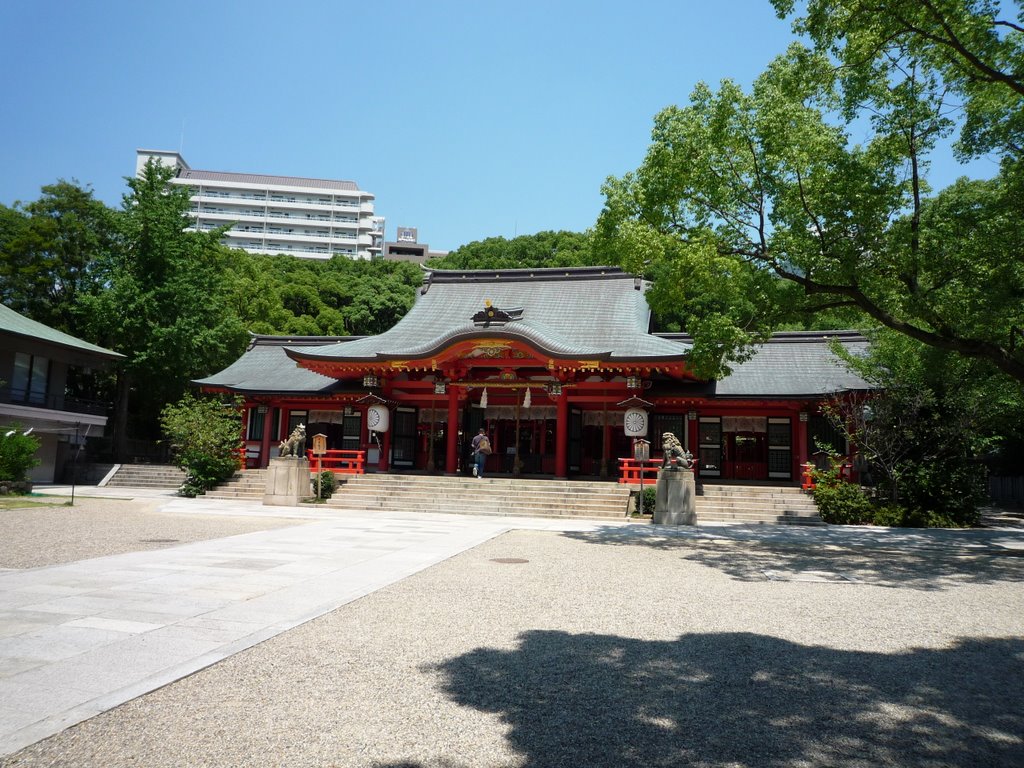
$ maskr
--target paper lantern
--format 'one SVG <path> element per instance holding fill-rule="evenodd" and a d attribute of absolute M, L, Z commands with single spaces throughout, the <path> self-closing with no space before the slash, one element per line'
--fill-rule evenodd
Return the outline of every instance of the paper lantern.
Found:
<path fill-rule="evenodd" d="M 389 428 L 389 411 L 386 406 L 377 404 L 369 407 L 367 410 L 367 425 L 369 430 L 379 432 L 386 432 Z"/>
<path fill-rule="evenodd" d="M 631 437 L 643 437 L 647 435 L 648 429 L 648 415 L 645 410 L 638 408 L 631 408 L 625 412 L 623 421 L 625 434 Z"/>

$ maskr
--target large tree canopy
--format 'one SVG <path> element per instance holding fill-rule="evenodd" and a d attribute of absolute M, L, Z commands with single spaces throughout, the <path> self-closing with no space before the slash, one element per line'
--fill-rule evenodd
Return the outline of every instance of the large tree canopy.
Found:
<path fill-rule="evenodd" d="M 57 329 L 73 332 L 75 321 L 73 316 L 79 296 L 97 291 L 99 283 L 95 268 L 98 262 L 109 255 L 115 240 L 115 213 L 95 197 L 91 189 L 61 180 L 54 184 L 45 186 L 39 199 L 23 206 L 17 204 L 11 208 L 0 205 L 0 301 L 11 308 Z"/>
<path fill-rule="evenodd" d="M 228 250 L 219 244 L 219 232 L 189 232 L 189 191 L 167 184 L 173 170 L 151 162 L 139 178 L 129 178 L 123 209 L 118 218 L 118 247 L 96 263 L 105 289 L 80 301 L 87 337 L 127 355 L 121 367 L 120 408 L 115 417 L 115 435 L 124 438 L 128 407 L 137 420 L 137 433 L 155 435 L 160 408 L 183 395 L 190 379 L 212 373 L 232 361 L 244 347 L 246 336 L 242 324 L 229 308 L 224 273 Z"/>
<path fill-rule="evenodd" d="M 796 45 L 772 63 L 748 91 L 727 80 L 716 90 L 699 84 L 686 107 L 669 107 L 656 116 L 651 147 L 639 170 L 605 183 L 606 204 L 598 223 L 599 248 L 617 249 L 632 268 L 672 277 L 658 286 L 665 298 L 685 303 L 700 295 L 706 312 L 691 314 L 688 326 L 708 367 L 716 349 L 726 363 L 795 310 L 818 312 L 846 307 L 928 345 L 984 360 L 1024 383 L 1024 202 L 1018 186 L 1024 59 L 1020 26 L 998 18 L 995 3 L 936 0 L 813 0 L 795 27 L 810 36 L 814 48 Z M 996 152 L 1002 161 L 999 174 L 991 180 L 959 182 L 935 195 L 928 186 L 929 157 L 959 127 L 959 153 Z M 790 12 L 792 3 L 776 0 L 780 12 Z M 735 303 L 736 284 L 748 301 Z"/>
<path fill-rule="evenodd" d="M 431 260 L 429 266 L 438 269 L 497 269 L 563 267 L 598 265 L 591 247 L 591 236 L 587 233 L 564 231 L 543 231 L 535 234 L 518 236 L 514 238 L 494 237 L 468 243 L 450 252 L 444 257 Z"/>

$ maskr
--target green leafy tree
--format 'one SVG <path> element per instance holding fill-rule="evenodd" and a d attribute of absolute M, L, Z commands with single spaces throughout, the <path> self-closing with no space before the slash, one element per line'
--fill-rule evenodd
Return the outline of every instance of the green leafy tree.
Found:
<path fill-rule="evenodd" d="M 96 265 L 110 253 L 115 243 L 115 212 L 93 197 L 93 190 L 62 180 L 42 188 L 42 196 L 36 201 L 12 208 L 0 205 L 0 302 L 38 321 L 67 332 L 77 333 L 79 324 L 75 315 L 79 299 L 84 294 L 91 294 L 102 288 Z"/>
<path fill-rule="evenodd" d="M 186 472 L 186 480 L 180 490 L 181 495 L 193 497 L 206 491 L 232 476 L 240 465 L 240 451 L 245 450 L 242 438 L 241 400 L 228 403 L 212 398 L 198 399 L 187 393 L 180 401 L 166 406 L 161 413 L 161 425 L 165 436 L 171 446 L 175 464 Z"/>
<path fill-rule="evenodd" d="M 302 259 L 287 255 L 270 257 L 254 256 L 236 250 L 232 256 L 227 278 L 231 305 L 250 332 L 274 335 L 363 335 L 381 333 L 394 325 L 412 306 L 417 288 L 422 282 L 422 270 L 409 263 L 355 260 L 344 257 L 335 257 L 328 261 Z"/>
<path fill-rule="evenodd" d="M 660 288 L 682 305 L 704 295 L 704 307 L 684 317 L 699 346 L 709 349 L 703 367 L 709 367 L 716 346 L 726 362 L 743 357 L 743 348 L 799 313 L 849 311 L 933 347 L 989 363 L 1019 382 L 1024 382 L 1024 259 L 1024 197 L 1020 187 L 1022 35 L 1016 23 L 996 18 L 997 6 L 987 2 L 812 0 L 796 27 L 810 37 L 814 49 L 794 45 L 767 68 L 748 92 L 728 80 L 715 89 L 699 84 L 686 107 L 669 107 L 656 116 L 651 145 L 640 169 L 605 184 L 606 204 L 597 225 L 598 249 L 620 250 L 625 261 L 668 279 Z M 965 157 L 982 152 L 997 152 L 1003 164 L 998 177 L 987 181 L 963 181 L 933 196 L 927 182 L 929 156 L 959 125 L 959 150 Z M 758 297 L 738 310 L 730 295 Z M 777 0 L 779 12 L 791 12 L 793 3 Z"/>
<path fill-rule="evenodd" d="M 826 413 L 836 428 L 844 432 L 865 461 L 865 466 L 884 503 L 904 511 L 892 520 L 898 524 L 972 525 L 977 522 L 979 505 L 984 500 L 987 474 L 985 459 L 1020 440 L 1024 430 L 1024 394 L 1011 378 L 1001 374 L 989 363 L 925 345 L 887 329 L 874 334 L 871 354 L 866 358 L 846 357 L 849 365 L 878 389 L 876 393 L 867 397 L 838 399 L 827 406 Z"/>
<path fill-rule="evenodd" d="M 0 481 L 9 482 L 21 482 L 25 480 L 30 469 L 40 463 L 36 456 L 40 443 L 37 437 L 31 434 L 25 434 L 19 426 L 11 425 L 0 429 Z"/>
<path fill-rule="evenodd" d="M 106 289 L 80 302 L 94 339 L 127 355 L 120 368 L 114 427 L 115 441 L 124 441 L 130 413 L 134 420 L 133 435 L 156 437 L 161 409 L 181 396 L 191 379 L 211 374 L 237 358 L 246 344 L 245 329 L 232 309 L 224 271 L 229 259 L 228 251 L 219 244 L 219 232 L 189 232 L 189 190 L 168 184 L 173 170 L 151 161 L 140 177 L 127 179 L 129 190 L 118 218 L 118 246 L 99 264 Z M 123 456 L 124 446 L 115 444 L 115 453 Z"/>
<path fill-rule="evenodd" d="M 430 260 L 428 267 L 439 269 L 499 269 L 587 266 L 608 263 L 595 261 L 590 234 L 564 231 L 546 231 L 535 234 L 521 236 L 510 239 L 495 237 L 469 243 L 454 250 L 443 257 Z"/>

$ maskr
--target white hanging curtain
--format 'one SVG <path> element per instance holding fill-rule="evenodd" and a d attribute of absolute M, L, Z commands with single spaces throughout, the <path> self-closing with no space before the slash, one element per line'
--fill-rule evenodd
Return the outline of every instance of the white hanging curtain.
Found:
<path fill-rule="evenodd" d="M 764 417 L 742 416 L 725 416 L 722 420 L 722 431 L 727 433 L 744 432 L 765 433 L 767 430 L 767 419 Z"/>
<path fill-rule="evenodd" d="M 531 407 L 531 392 L 530 388 L 527 388 L 523 402 L 523 408 L 528 409 Z"/>
<path fill-rule="evenodd" d="M 488 394 L 486 386 L 483 390 L 480 401 L 480 407 L 486 409 L 488 405 Z"/>
<path fill-rule="evenodd" d="M 428 424 L 432 422 L 436 422 L 447 423 L 448 417 L 448 412 L 446 408 L 439 408 L 435 409 L 425 408 L 421 408 L 418 412 L 418 424 Z"/>
<path fill-rule="evenodd" d="M 344 419 L 344 412 L 341 410 L 310 410 L 308 417 L 309 423 L 342 424 Z"/>

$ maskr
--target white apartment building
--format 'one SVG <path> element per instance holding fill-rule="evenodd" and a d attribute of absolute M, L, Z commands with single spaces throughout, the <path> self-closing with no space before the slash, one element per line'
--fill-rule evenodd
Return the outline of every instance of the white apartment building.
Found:
<path fill-rule="evenodd" d="M 327 259 L 335 255 L 357 258 L 378 258 L 381 254 L 383 235 L 383 219 L 374 216 L 374 194 L 361 190 L 354 181 L 316 179 L 191 169 L 179 153 L 171 151 L 137 149 L 136 174 L 140 173 L 150 158 L 178 170 L 173 183 L 188 186 L 192 192 L 192 209 L 197 230 L 209 230 L 231 225 L 223 240 L 226 245 L 257 254 L 287 254 L 299 257 Z"/>

